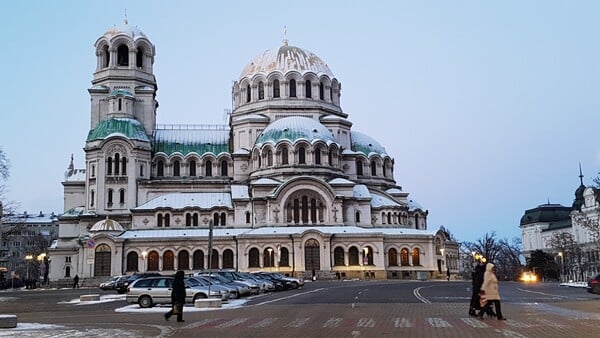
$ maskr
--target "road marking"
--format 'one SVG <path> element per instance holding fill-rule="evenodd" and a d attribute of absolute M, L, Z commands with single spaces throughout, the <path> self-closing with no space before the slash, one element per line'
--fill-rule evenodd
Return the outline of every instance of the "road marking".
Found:
<path fill-rule="evenodd" d="M 251 328 L 263 328 L 269 326 L 279 319 L 276 317 L 269 317 L 271 318 L 266 318 L 256 323 L 249 326 Z"/>
<path fill-rule="evenodd" d="M 527 328 L 531 327 L 531 325 L 520 322 L 515 320 L 509 319 L 506 321 L 508 325 L 519 328 Z"/>
<path fill-rule="evenodd" d="M 197 322 L 194 322 L 185 326 L 188 328 L 194 328 L 203 326 L 220 320 L 221 319 L 204 319 Z"/>
<path fill-rule="evenodd" d="M 328 319 L 325 323 L 324 323 L 322 327 L 326 328 L 327 327 L 335 327 L 335 328 L 339 327 L 339 326 L 343 320 L 343 318 L 339 318 L 336 317 Z"/>
<path fill-rule="evenodd" d="M 375 321 L 371 318 L 360 318 L 357 324 L 357 327 L 374 327 L 375 325 Z"/>
<path fill-rule="evenodd" d="M 393 319 L 394 323 L 394 327 L 399 328 L 409 328 L 413 326 L 411 321 L 406 318 L 395 318 Z"/>
<path fill-rule="evenodd" d="M 557 298 L 570 298 L 567 296 L 557 295 L 551 294 L 535 291 L 527 290 L 519 288 L 517 288 L 517 290 L 525 292 L 532 293 L 549 296 Z"/>
<path fill-rule="evenodd" d="M 361 332 L 359 331 L 352 331 L 351 334 L 353 338 L 359 337 L 361 336 Z"/>
<path fill-rule="evenodd" d="M 304 295 L 317 292 L 324 290 L 324 288 L 320 288 L 318 289 L 317 289 L 305 292 L 293 294 L 293 295 L 288 296 L 275 299 L 266 301 L 259 303 L 251 305 L 246 306 L 248 307 L 253 306 L 258 306 L 276 302 Z"/>
<path fill-rule="evenodd" d="M 468 325 L 475 328 L 485 328 L 489 327 L 487 324 L 482 321 L 478 319 L 472 318 L 461 318 L 462 321 Z"/>
<path fill-rule="evenodd" d="M 430 317 L 432 318 L 427 318 L 427 321 L 431 326 L 436 327 L 452 327 L 452 325 L 448 322 L 438 317 Z"/>
<path fill-rule="evenodd" d="M 283 326 L 285 327 L 289 327 L 298 328 L 302 326 L 307 323 L 310 319 L 311 318 L 299 318 Z"/>
<path fill-rule="evenodd" d="M 547 319 L 539 318 L 535 318 L 536 321 L 544 325 L 544 326 L 548 326 L 562 328 L 566 327 L 566 325 L 555 323 L 557 322 Z"/>
<path fill-rule="evenodd" d="M 225 322 L 214 327 L 217 328 L 227 328 L 231 327 L 236 326 L 245 322 L 249 319 L 247 318 L 236 318 L 238 319 L 234 319 L 227 322 Z"/>
<path fill-rule="evenodd" d="M 496 329 L 495 331 L 498 333 L 500 333 L 504 336 L 506 337 L 517 338 L 528 338 L 528 336 L 526 336 L 517 332 L 509 330 Z"/>
<path fill-rule="evenodd" d="M 424 297 L 420 295 L 420 290 L 426 287 L 420 287 L 413 290 L 413 293 L 417 299 L 418 299 L 422 302 L 427 304 L 431 304 L 431 302 L 427 299 Z"/>

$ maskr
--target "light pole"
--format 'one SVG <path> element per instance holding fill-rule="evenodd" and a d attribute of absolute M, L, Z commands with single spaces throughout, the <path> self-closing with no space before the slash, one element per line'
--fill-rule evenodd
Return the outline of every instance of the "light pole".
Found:
<path fill-rule="evenodd" d="M 563 277 L 564 263 L 563 253 L 561 250 L 559 253 L 558 251 L 558 256 L 559 256 L 561 260 L 561 264 L 559 277 L 561 282 L 563 281 Z"/>
<path fill-rule="evenodd" d="M 148 253 L 147 251 L 144 251 L 140 254 L 142 254 L 143 266 L 143 270 L 144 272 L 147 271 L 146 260 Z"/>
<path fill-rule="evenodd" d="M 29 266 L 30 262 L 33 258 L 33 255 L 31 254 L 29 254 L 25 256 L 26 266 L 26 273 L 27 279 L 26 284 L 26 288 L 28 288 L 28 286 L 30 278 L 30 273 Z"/>
<path fill-rule="evenodd" d="M 269 260 L 268 265 L 270 269 L 270 271 L 272 271 L 273 261 L 272 255 L 273 251 L 273 249 L 269 247 L 267 250 L 269 255 Z"/>

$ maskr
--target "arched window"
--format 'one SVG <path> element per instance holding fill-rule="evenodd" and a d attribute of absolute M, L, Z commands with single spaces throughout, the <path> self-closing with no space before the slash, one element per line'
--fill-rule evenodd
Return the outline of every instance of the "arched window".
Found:
<path fill-rule="evenodd" d="M 129 252 L 127 255 L 126 271 L 131 272 L 137 272 L 138 270 L 138 254 L 135 252 Z"/>
<path fill-rule="evenodd" d="M 147 271 L 158 271 L 159 269 L 159 255 L 156 251 L 152 251 L 148 253 L 148 260 Z"/>
<path fill-rule="evenodd" d="M 143 69 L 143 62 L 144 50 L 142 47 L 138 47 L 137 49 L 136 58 L 136 67 L 140 69 Z"/>
<path fill-rule="evenodd" d="M 350 266 L 354 266 L 359 265 L 359 256 L 358 249 L 355 247 L 353 246 L 349 249 L 348 254 L 348 262 Z"/>
<path fill-rule="evenodd" d="M 163 161 L 159 160 L 157 163 L 157 176 L 160 177 L 164 176 L 164 165 Z"/>
<path fill-rule="evenodd" d="M 220 225 L 220 219 L 219 214 L 215 212 L 213 215 L 213 225 L 216 226 Z"/>
<path fill-rule="evenodd" d="M 198 213 L 194 213 L 192 217 L 192 224 L 193 226 L 197 226 L 199 225 L 198 220 L 198 215 L 199 217 Z"/>
<path fill-rule="evenodd" d="M 90 206 L 93 207 L 94 205 L 95 198 L 95 194 L 94 190 L 91 190 L 90 197 Z"/>
<path fill-rule="evenodd" d="M 187 251 L 183 250 L 184 251 L 179 252 L 178 257 L 178 270 L 189 270 L 189 254 Z"/>
<path fill-rule="evenodd" d="M 162 227 L 164 222 L 164 218 L 162 214 L 159 213 L 157 216 L 157 225 L 158 227 Z"/>
<path fill-rule="evenodd" d="M 263 82 L 259 82 L 258 87 L 258 99 L 260 100 L 264 99 L 264 86 Z"/>
<path fill-rule="evenodd" d="M 108 189 L 107 205 L 110 207 L 111 205 L 112 207 L 113 201 L 113 191 L 112 189 Z"/>
<path fill-rule="evenodd" d="M 251 100 L 251 89 L 250 85 L 247 85 L 246 90 L 246 102 L 250 102 Z"/>
<path fill-rule="evenodd" d="M 268 150 L 266 154 L 267 160 L 267 167 L 269 167 L 273 166 L 273 154 L 271 150 Z"/>
<path fill-rule="evenodd" d="M 124 204 L 125 202 L 125 191 L 124 189 L 120 189 L 119 192 L 119 202 L 120 204 Z"/>
<path fill-rule="evenodd" d="M 279 80 L 275 79 L 273 83 L 273 97 L 275 98 L 279 98 L 280 96 L 280 84 Z"/>
<path fill-rule="evenodd" d="M 333 93 L 333 87 L 330 87 L 330 98 L 332 102 L 334 102 Z"/>
<path fill-rule="evenodd" d="M 212 162 L 209 160 L 205 162 L 205 176 L 210 177 L 212 176 Z"/>
<path fill-rule="evenodd" d="M 265 248 L 263 252 L 263 267 L 274 267 L 275 252 L 274 252 L 273 248 Z"/>
<path fill-rule="evenodd" d="M 363 164 L 361 160 L 357 160 L 356 162 L 356 166 L 357 176 L 362 176 L 363 174 Z"/>
<path fill-rule="evenodd" d="M 245 215 L 246 217 L 245 216 L 246 220 L 246 224 L 250 224 L 251 219 L 250 216 L 250 212 L 246 211 Z"/>
<path fill-rule="evenodd" d="M 398 262 L 397 251 L 395 248 L 391 248 L 388 252 L 388 265 L 391 266 L 398 266 Z"/>
<path fill-rule="evenodd" d="M 419 215 L 417 214 L 416 213 L 414 217 L 415 221 L 415 229 L 419 229 Z"/>
<path fill-rule="evenodd" d="M 126 157 L 122 157 L 121 162 L 121 166 L 122 170 L 121 171 L 122 175 L 126 175 L 127 173 L 127 169 L 126 171 L 127 165 L 127 159 Z"/>
<path fill-rule="evenodd" d="M 289 164 L 288 159 L 288 151 L 287 147 L 282 147 L 281 150 L 281 163 L 285 165 Z"/>
<path fill-rule="evenodd" d="M 287 248 L 283 247 L 280 249 L 279 266 L 289 266 L 289 252 Z"/>
<path fill-rule="evenodd" d="M 113 160 L 112 162 L 112 157 L 108 157 L 107 162 L 107 175 L 112 175 L 112 166 Z"/>
<path fill-rule="evenodd" d="M 223 177 L 227 177 L 228 175 L 228 162 L 224 160 L 222 161 L 221 162 L 221 176 Z"/>
<path fill-rule="evenodd" d="M 192 215 L 189 213 L 188 212 L 185 216 L 186 220 L 185 221 L 185 225 L 187 226 L 191 226 L 192 220 Z"/>
<path fill-rule="evenodd" d="M 223 214 L 222 212 L 220 216 L 221 220 L 221 225 L 224 226 L 226 225 L 226 213 L 223 212 Z"/>
<path fill-rule="evenodd" d="M 176 160 L 173 164 L 173 176 L 177 177 L 180 176 L 180 162 Z"/>
<path fill-rule="evenodd" d="M 370 165 L 371 169 L 371 176 L 377 176 L 376 166 L 376 162 L 372 161 Z"/>
<path fill-rule="evenodd" d="M 306 163 L 305 156 L 305 149 L 304 147 L 300 147 L 298 151 L 298 160 L 299 164 L 304 164 Z"/>
<path fill-rule="evenodd" d="M 120 156 L 117 152 L 114 156 L 114 173 L 115 175 L 119 175 L 119 166 Z"/>
<path fill-rule="evenodd" d="M 319 96 L 320 100 L 324 100 L 324 86 L 323 82 L 320 82 L 319 87 Z"/>
<path fill-rule="evenodd" d="M 202 250 L 195 250 L 193 254 L 193 269 L 196 270 L 203 270 L 204 268 L 204 254 Z"/>
<path fill-rule="evenodd" d="M 296 81 L 293 79 L 291 79 L 289 83 L 290 97 L 296 97 Z"/>
<path fill-rule="evenodd" d="M 256 248 L 251 248 L 248 255 L 248 267 L 253 268 L 258 268 L 260 267 L 259 258 L 259 250 Z"/>
<path fill-rule="evenodd" d="M 223 253 L 223 269 L 234 269 L 234 258 L 233 251 L 229 249 L 225 249 Z"/>
<path fill-rule="evenodd" d="M 168 213 L 164 215 L 164 226 L 166 227 L 170 227 L 170 213 L 169 215 Z"/>
<path fill-rule="evenodd" d="M 210 267 L 213 269 L 219 269 L 219 254 L 217 250 L 213 248 L 211 258 L 211 262 Z"/>
<path fill-rule="evenodd" d="M 382 168 L 383 177 L 387 177 L 387 169 L 386 164 L 384 161 Z"/>
<path fill-rule="evenodd" d="M 167 250 L 163 255 L 163 271 L 168 270 L 172 271 L 173 269 L 174 271 L 174 255 L 173 251 Z"/>
<path fill-rule="evenodd" d="M 400 254 L 401 262 L 401 266 L 409 266 L 409 252 L 407 248 L 402 248 Z"/>
<path fill-rule="evenodd" d="M 121 111 L 122 109 L 122 100 L 120 97 L 118 100 L 118 111 Z"/>
<path fill-rule="evenodd" d="M 109 67 L 110 61 L 110 54 L 109 50 L 108 45 L 105 45 L 103 48 L 103 58 L 104 62 L 103 64 L 103 68 L 105 68 Z"/>
<path fill-rule="evenodd" d="M 363 264 L 366 265 L 374 265 L 373 256 L 373 250 L 370 246 L 366 246 L 368 247 L 363 248 Z"/>
<path fill-rule="evenodd" d="M 344 251 L 342 247 L 336 247 L 334 250 L 334 266 L 343 266 L 345 265 L 344 256 Z"/>
<path fill-rule="evenodd" d="M 412 262 L 413 266 L 420 266 L 420 252 L 419 248 L 413 248 L 412 255 Z"/>
<path fill-rule="evenodd" d="M 196 161 L 192 160 L 189 163 L 189 176 L 196 176 Z"/>
<path fill-rule="evenodd" d="M 320 165 L 321 163 L 321 150 L 322 149 L 318 148 L 316 149 L 315 150 L 315 164 Z"/>
<path fill-rule="evenodd" d="M 302 206 L 301 210 L 302 214 L 301 216 L 302 218 L 302 222 L 306 224 L 308 223 L 309 219 L 308 210 L 309 212 L 308 200 L 307 196 L 302 196 Z"/>
<path fill-rule="evenodd" d="M 392 216 L 391 212 L 387 214 L 387 222 L 388 224 L 392 224 Z"/>
<path fill-rule="evenodd" d="M 144 177 L 144 165 L 142 164 L 140 164 L 139 171 L 139 175 L 140 177 Z"/>
<path fill-rule="evenodd" d="M 333 163 L 333 155 L 331 149 L 328 153 L 328 165 L 330 165 L 330 167 Z"/>
<path fill-rule="evenodd" d="M 306 80 L 305 83 L 305 93 L 306 98 L 312 98 L 312 84 L 310 80 Z"/>
<path fill-rule="evenodd" d="M 360 215 L 360 211 L 356 211 L 355 214 L 355 221 L 356 223 L 360 223 L 361 219 Z"/>
<path fill-rule="evenodd" d="M 128 66 L 129 64 L 129 50 L 127 46 L 125 45 L 120 45 L 117 49 L 117 65 L 120 66 Z"/>

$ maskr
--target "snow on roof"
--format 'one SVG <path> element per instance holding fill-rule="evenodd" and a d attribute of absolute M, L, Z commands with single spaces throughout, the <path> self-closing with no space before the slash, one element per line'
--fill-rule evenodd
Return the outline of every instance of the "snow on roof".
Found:
<path fill-rule="evenodd" d="M 402 205 L 400 204 L 386 196 L 374 193 L 372 193 L 371 196 L 372 197 L 371 204 L 372 207 L 398 207 Z"/>
<path fill-rule="evenodd" d="M 58 220 L 58 215 L 53 212 L 49 213 L 43 213 L 41 210 L 39 214 L 30 214 L 25 211 L 25 212 L 17 214 L 5 214 L 2 219 L 2 223 L 7 225 L 10 224 L 19 224 L 23 223 L 36 224 L 49 224 L 54 222 Z"/>
<path fill-rule="evenodd" d="M 360 184 L 358 184 L 353 187 L 353 196 L 359 198 L 369 198 L 372 196 L 371 195 L 366 185 Z"/>
<path fill-rule="evenodd" d="M 229 129 L 225 126 L 190 126 L 186 130 L 186 126 L 171 126 L 171 129 L 155 129 L 154 136 L 153 150 L 157 153 L 161 152 L 170 155 L 174 153 L 180 153 L 185 156 L 190 153 L 194 152 L 200 155 L 207 153 L 217 155 L 229 152 Z"/>
<path fill-rule="evenodd" d="M 136 40 L 141 37 L 148 38 L 137 26 L 130 26 L 127 21 L 123 25 L 115 26 L 107 30 L 103 35 L 110 39 L 120 34 L 124 34 Z"/>
<path fill-rule="evenodd" d="M 245 148 L 241 148 L 236 150 L 231 154 L 238 155 L 249 155 L 251 153 L 250 150 L 249 150 Z"/>
<path fill-rule="evenodd" d="M 240 75 L 240 79 L 247 77 L 249 78 L 257 74 L 267 74 L 278 71 L 284 75 L 291 71 L 296 71 L 303 75 L 308 72 L 312 72 L 319 76 L 324 74 L 334 79 L 334 76 L 332 72 L 324 61 L 312 52 L 301 48 L 285 44 L 275 50 L 267 50 L 253 59 L 245 67 Z"/>
<path fill-rule="evenodd" d="M 391 194 L 400 194 L 404 193 L 401 189 L 395 188 L 391 188 L 385 191 L 388 193 Z"/>
<path fill-rule="evenodd" d="M 384 147 L 371 137 L 365 134 L 356 131 L 352 131 L 351 136 L 352 150 L 364 153 L 365 155 L 370 156 L 373 154 L 377 154 L 381 156 L 389 156 L 386 151 Z"/>
<path fill-rule="evenodd" d="M 89 231 L 91 232 L 106 231 L 124 231 L 124 227 L 118 222 L 114 220 L 108 218 L 108 215 L 107 218 L 103 220 L 101 220 L 97 222 L 91 227 Z"/>
<path fill-rule="evenodd" d="M 255 114 L 251 114 L 247 115 L 244 115 L 236 118 L 232 120 L 236 122 L 241 121 L 255 119 L 269 121 L 269 118 L 263 115 Z"/>
<path fill-rule="evenodd" d="M 280 182 L 270 178 L 260 178 L 253 183 L 253 185 L 278 185 L 282 183 Z"/>
<path fill-rule="evenodd" d="M 328 183 L 332 185 L 339 184 L 354 184 L 356 183 L 349 180 L 342 178 L 337 178 L 330 180 Z"/>
<path fill-rule="evenodd" d="M 159 208 L 165 208 L 182 209 L 188 207 L 195 207 L 207 209 L 214 207 L 224 207 L 231 208 L 232 206 L 231 196 L 229 193 L 217 192 L 211 192 L 209 193 L 175 193 L 163 195 L 155 198 L 142 205 L 135 208 L 132 210 L 153 210 Z"/>
<path fill-rule="evenodd" d="M 259 146 L 265 143 L 277 144 L 280 140 L 287 140 L 294 143 L 300 140 L 305 140 L 311 143 L 318 141 L 322 141 L 328 144 L 337 143 L 331 131 L 324 126 L 317 120 L 310 118 L 298 116 L 290 116 L 275 121 L 265 128 L 256 141 L 256 146 Z"/>
<path fill-rule="evenodd" d="M 309 231 L 317 231 L 327 235 L 335 234 L 338 235 L 394 235 L 411 235 L 434 236 L 436 231 L 405 228 L 365 228 L 354 226 L 330 226 L 308 227 L 303 226 L 301 227 L 265 227 L 250 229 L 231 229 L 213 228 L 213 237 L 231 238 L 231 237 L 281 235 L 285 236 L 305 233 Z M 141 230 L 127 230 L 118 237 L 125 239 L 152 239 L 175 238 L 192 238 L 196 237 L 205 238 L 209 236 L 209 229 L 187 228 L 183 229 L 163 229 Z"/>
<path fill-rule="evenodd" d="M 70 169 L 65 172 L 65 182 L 84 182 L 86 177 L 86 174 L 85 169 Z"/>
<path fill-rule="evenodd" d="M 231 193 L 232 199 L 236 200 L 237 199 L 245 199 L 249 198 L 249 189 L 247 185 L 231 185 Z"/>
<path fill-rule="evenodd" d="M 409 210 L 409 211 L 413 211 L 417 209 L 425 210 L 419 203 L 411 199 L 409 199 L 407 203 Z"/>

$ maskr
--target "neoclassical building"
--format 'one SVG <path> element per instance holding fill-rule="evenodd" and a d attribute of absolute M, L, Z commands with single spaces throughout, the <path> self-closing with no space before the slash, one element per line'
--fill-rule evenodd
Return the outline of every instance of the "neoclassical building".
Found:
<path fill-rule="evenodd" d="M 395 161 L 373 137 L 356 131 L 341 106 L 341 84 L 324 60 L 307 50 L 292 46 L 287 42 L 250 60 L 232 87 L 232 108 L 228 125 L 157 125 L 157 83 L 153 71 L 156 49 L 144 32 L 126 23 L 109 30 L 95 42 L 96 67 L 89 92 L 91 101 L 90 128 L 85 144 L 85 168 L 75 169 L 72 159 L 63 181 L 65 210 L 60 219 L 60 238 L 52 245 L 50 273 L 53 280 L 75 276 L 97 277 L 146 271 L 171 273 L 179 269 L 191 272 L 209 268 L 228 268 L 243 271 L 271 270 L 298 276 L 325 278 L 432 278 L 458 272 L 458 244 L 444 231 L 427 229 L 428 212 L 397 184 L 394 178 Z"/>

